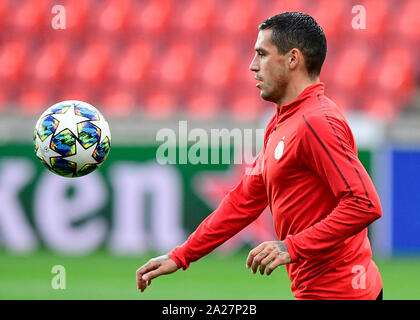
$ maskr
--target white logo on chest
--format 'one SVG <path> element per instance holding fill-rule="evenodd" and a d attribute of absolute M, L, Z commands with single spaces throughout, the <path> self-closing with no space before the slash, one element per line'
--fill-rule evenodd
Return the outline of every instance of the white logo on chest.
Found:
<path fill-rule="evenodd" d="M 278 144 L 275 150 L 274 155 L 275 159 L 278 160 L 282 157 L 284 150 L 284 143 L 283 139 L 286 137 L 283 137 L 281 141 Z"/>

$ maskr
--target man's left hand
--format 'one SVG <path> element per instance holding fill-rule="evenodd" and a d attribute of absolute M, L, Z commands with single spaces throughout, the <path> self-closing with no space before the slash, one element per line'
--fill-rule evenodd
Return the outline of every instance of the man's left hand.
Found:
<path fill-rule="evenodd" d="M 291 262 L 291 258 L 283 241 L 267 241 L 262 243 L 251 251 L 248 256 L 246 263 L 246 267 L 249 268 L 251 267 L 253 273 L 256 273 L 259 265 L 260 274 L 263 275 L 265 270 L 267 275 L 270 275 L 274 269 L 281 265 L 283 265 Z"/>

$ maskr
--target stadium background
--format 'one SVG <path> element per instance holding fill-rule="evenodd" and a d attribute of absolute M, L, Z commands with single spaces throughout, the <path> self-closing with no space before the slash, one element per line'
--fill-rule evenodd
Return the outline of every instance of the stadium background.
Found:
<path fill-rule="evenodd" d="M 162 254 L 181 242 L 217 204 L 226 192 L 237 183 L 244 169 L 242 165 L 157 165 L 155 157 L 157 131 L 163 127 L 177 130 L 180 120 L 188 120 L 188 128 L 263 129 L 274 106 L 261 101 L 249 68 L 259 24 L 269 16 L 285 11 L 303 11 L 312 15 L 324 29 L 328 42 L 328 53 L 320 79 L 326 83 L 326 92 L 344 111 L 354 132 L 362 161 L 371 175 L 380 194 L 384 211 L 383 217 L 369 228 L 375 258 L 383 275 L 385 299 L 418 299 L 420 295 L 419 282 L 420 224 L 417 191 L 420 186 L 419 66 L 420 34 L 420 0 L 342 0 L 282 0 L 272 1 L 232 0 L 130 0 L 114 1 L 84 0 L 62 1 L 34 0 L 0 0 L 0 299 L 292 299 L 290 283 L 283 267 L 268 277 L 253 275 L 244 267 L 248 249 L 252 246 L 274 237 L 269 212 L 264 212 L 259 220 L 213 253 L 192 265 L 190 269 L 158 280 L 142 295 L 136 291 L 135 270 L 154 255 Z M 35 158 L 32 147 L 33 128 L 39 115 L 51 104 L 68 99 L 84 100 L 98 107 L 109 120 L 113 141 L 110 155 L 99 171 L 80 179 L 62 179 L 46 171 Z M 66 271 L 66 290 L 53 290 L 54 265 L 63 265 Z M 52 23 L 59 12 L 52 9 L 60 4 L 65 12 L 64 29 L 55 29 Z M 359 4 L 366 10 L 366 29 L 360 29 L 361 15 Z M 173 146 L 180 152 L 186 151 L 178 146 Z"/>

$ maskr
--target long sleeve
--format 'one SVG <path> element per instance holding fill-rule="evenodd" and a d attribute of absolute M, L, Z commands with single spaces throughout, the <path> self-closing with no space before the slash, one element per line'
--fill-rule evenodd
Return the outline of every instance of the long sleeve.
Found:
<path fill-rule="evenodd" d="M 298 155 L 306 167 L 319 177 L 331 191 L 338 200 L 338 205 L 323 219 L 306 229 L 296 234 L 287 236 L 285 243 L 291 256 L 292 262 L 317 256 L 326 250 L 330 249 L 348 238 L 360 232 L 382 215 L 380 201 L 374 186 L 368 174 L 358 158 L 351 131 L 346 122 L 338 117 L 325 115 L 321 116 L 311 116 L 307 118 L 303 115 L 301 124 L 298 129 L 300 138 Z"/>
<path fill-rule="evenodd" d="M 191 262 L 195 261 L 209 253 L 217 247 L 240 231 L 256 219 L 267 206 L 267 200 L 266 191 L 259 166 L 262 164 L 261 154 L 236 187 L 226 195 L 216 210 L 206 218 L 181 246 L 177 247 L 169 253 L 169 256 L 181 267 L 185 270 Z"/>

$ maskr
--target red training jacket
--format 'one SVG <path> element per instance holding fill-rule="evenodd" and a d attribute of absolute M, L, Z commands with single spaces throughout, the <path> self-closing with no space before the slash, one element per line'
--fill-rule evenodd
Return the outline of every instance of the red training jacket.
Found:
<path fill-rule="evenodd" d="M 262 150 L 257 159 L 238 185 L 228 193 L 216 210 L 203 221 L 182 246 L 176 248 L 168 255 L 184 270 L 193 262 L 206 255 L 255 220 L 269 204 L 272 213 L 275 229 L 279 239 L 284 240 L 292 261 L 286 265 L 294 297 L 298 299 L 375 299 L 382 288 L 382 282 L 377 266 L 372 260 L 372 253 L 366 227 L 382 215 L 381 204 L 373 183 L 357 156 L 357 150 L 353 135 L 344 117 L 336 105 L 324 95 L 324 83 L 317 83 L 306 88 L 296 100 L 279 108 L 267 127 Z"/>

